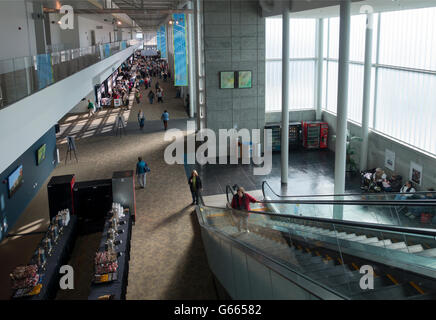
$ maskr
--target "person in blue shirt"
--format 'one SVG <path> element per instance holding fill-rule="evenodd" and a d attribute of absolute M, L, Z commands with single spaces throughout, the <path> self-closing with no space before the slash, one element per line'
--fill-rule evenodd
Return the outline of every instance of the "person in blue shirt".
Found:
<path fill-rule="evenodd" d="M 139 185 L 142 187 L 140 188 L 145 188 L 146 182 L 146 174 L 148 170 L 148 168 L 147 164 L 143 161 L 141 157 L 138 157 L 138 161 L 136 167 L 136 173 Z"/>
<path fill-rule="evenodd" d="M 161 118 L 163 121 L 165 130 L 167 130 L 169 117 L 169 112 L 168 114 L 167 110 L 164 110 L 164 112 L 161 117 Z"/>

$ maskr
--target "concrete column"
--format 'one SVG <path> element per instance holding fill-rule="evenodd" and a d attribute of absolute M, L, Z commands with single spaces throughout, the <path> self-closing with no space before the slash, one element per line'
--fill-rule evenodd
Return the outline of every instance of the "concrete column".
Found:
<path fill-rule="evenodd" d="M 282 39 L 282 108 L 281 143 L 281 184 L 288 184 L 289 139 L 289 76 L 290 48 L 290 21 L 290 15 L 289 8 L 285 8 L 283 13 L 282 34 L 283 38 Z"/>
<path fill-rule="evenodd" d="M 368 150 L 369 128 L 370 104 L 371 82 L 372 62 L 373 40 L 373 14 L 369 13 L 367 16 L 367 26 L 366 30 L 365 51 L 364 81 L 363 95 L 362 116 L 362 140 L 360 159 L 360 170 L 364 170 L 367 169 L 368 159 Z"/>
<path fill-rule="evenodd" d="M 194 15 L 189 13 L 188 18 L 188 41 L 189 75 L 189 117 L 193 119 L 196 108 L 196 60 L 195 51 L 194 28 Z M 194 9 L 193 0 L 188 2 L 188 9 Z"/>
<path fill-rule="evenodd" d="M 42 4 L 34 3 L 29 5 L 32 7 L 33 4 L 33 8 L 32 17 L 34 21 L 35 36 L 36 44 L 37 55 L 38 54 L 45 54 L 46 52 L 46 41 L 45 37 L 44 16 Z M 26 6 L 28 2 L 26 1 Z"/>
<path fill-rule="evenodd" d="M 322 108 L 323 76 L 323 54 L 324 46 L 323 48 L 324 42 L 324 23 L 323 19 L 318 19 L 317 22 L 317 75 L 316 82 L 317 80 L 316 87 L 317 88 L 316 95 L 316 120 L 319 121 L 322 119 Z"/>
<path fill-rule="evenodd" d="M 350 0 L 342 0 L 340 4 L 340 28 L 339 51 L 338 74 L 338 87 L 337 110 L 337 127 L 335 153 L 335 170 L 334 193 L 337 194 L 343 194 L 345 190 L 346 158 L 346 139 L 347 125 L 348 103 L 349 62 L 350 46 L 350 22 L 351 18 L 350 13 Z"/>

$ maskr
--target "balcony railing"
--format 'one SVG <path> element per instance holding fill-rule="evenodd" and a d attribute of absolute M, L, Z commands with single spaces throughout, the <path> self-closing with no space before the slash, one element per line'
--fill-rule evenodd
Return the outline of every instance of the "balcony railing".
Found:
<path fill-rule="evenodd" d="M 90 47 L 86 47 L 66 50 L 38 55 L 13 58 L 0 60 L 0 109 L 7 107 L 15 102 L 67 77 L 119 52 L 129 47 L 137 44 L 138 40 L 127 40 L 115 42 L 95 45 Z"/>

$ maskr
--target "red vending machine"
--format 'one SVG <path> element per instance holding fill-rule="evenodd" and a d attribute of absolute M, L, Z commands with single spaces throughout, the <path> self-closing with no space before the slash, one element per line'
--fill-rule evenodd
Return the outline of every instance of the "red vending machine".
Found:
<path fill-rule="evenodd" d="M 308 121 L 302 122 L 303 134 L 303 144 L 304 148 L 311 149 L 322 149 L 327 148 L 328 136 L 328 123 L 316 121 Z"/>
<path fill-rule="evenodd" d="M 321 123 L 321 127 L 320 148 L 322 149 L 326 149 L 328 146 L 328 123 Z"/>

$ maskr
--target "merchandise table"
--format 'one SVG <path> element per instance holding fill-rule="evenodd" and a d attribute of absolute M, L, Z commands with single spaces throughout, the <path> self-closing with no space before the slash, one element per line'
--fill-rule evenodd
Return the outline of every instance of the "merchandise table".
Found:
<path fill-rule="evenodd" d="M 113 295 L 113 300 L 125 300 L 128 278 L 128 271 L 130 256 L 130 244 L 132 224 L 132 216 L 127 212 L 124 218 L 120 219 L 120 223 L 123 222 L 125 223 L 118 226 L 118 230 L 122 230 L 123 232 L 119 234 L 116 239 L 118 241 L 123 241 L 116 246 L 116 251 L 123 254 L 117 258 L 118 265 L 117 276 L 117 280 L 106 283 L 92 284 L 88 300 L 97 300 L 99 296 L 108 295 Z M 110 227 L 109 219 L 105 223 L 103 234 L 98 251 L 105 251 L 105 244 L 108 236 L 107 233 Z"/>
<path fill-rule="evenodd" d="M 77 235 L 77 216 L 73 215 L 70 218 L 69 224 L 63 228 L 63 234 L 59 238 L 58 242 L 54 246 L 52 255 L 47 258 L 47 266 L 42 276 L 42 287 L 40 293 L 33 296 L 20 298 L 20 299 L 31 300 L 43 300 L 54 299 L 59 288 L 59 280 L 61 276 L 59 272 L 61 266 L 67 263 L 73 249 L 75 243 L 75 239 Z"/>

